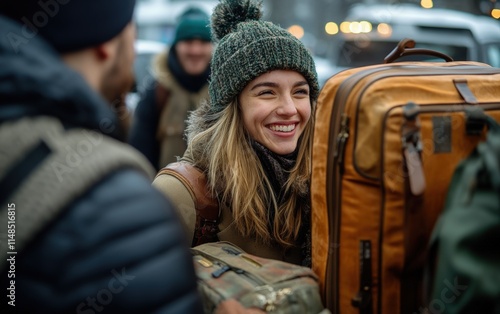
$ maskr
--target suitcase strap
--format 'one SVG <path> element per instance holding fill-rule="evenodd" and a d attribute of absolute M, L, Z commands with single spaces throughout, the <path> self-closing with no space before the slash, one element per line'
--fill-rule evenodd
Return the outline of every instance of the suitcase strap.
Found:
<path fill-rule="evenodd" d="M 421 160 L 420 153 L 422 150 L 422 145 L 420 133 L 420 122 L 418 116 L 420 110 L 418 105 L 412 102 L 410 102 L 403 107 L 404 122 L 402 128 L 402 142 L 404 158 L 409 182 L 410 192 L 415 196 L 419 196 L 423 194 L 426 188 L 424 172 Z"/>

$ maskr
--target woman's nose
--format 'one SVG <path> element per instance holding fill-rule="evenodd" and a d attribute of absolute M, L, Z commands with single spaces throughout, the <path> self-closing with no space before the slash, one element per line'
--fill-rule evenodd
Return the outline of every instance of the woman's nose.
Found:
<path fill-rule="evenodd" d="M 290 116 L 294 115 L 297 113 L 297 109 L 294 101 L 291 96 L 287 96 L 282 98 L 281 102 L 277 110 L 277 115 Z"/>

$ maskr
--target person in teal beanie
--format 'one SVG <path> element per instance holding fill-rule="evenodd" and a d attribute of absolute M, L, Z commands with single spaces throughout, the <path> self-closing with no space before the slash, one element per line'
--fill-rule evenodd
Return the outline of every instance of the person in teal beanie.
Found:
<path fill-rule="evenodd" d="M 319 92 L 316 69 L 312 56 L 303 44 L 286 30 L 270 22 L 262 21 L 260 4 L 252 0 L 222 0 L 215 8 L 211 18 L 212 34 L 216 42 L 216 47 L 212 58 L 208 100 L 190 116 L 187 130 L 188 148 L 181 161 L 200 169 L 206 176 L 208 189 L 219 204 L 218 231 L 217 240 L 232 242 L 250 254 L 307 266 L 311 266 L 309 180 L 311 172 L 311 152 L 314 108 Z M 180 180 L 168 174 L 159 174 L 153 183 L 176 204 L 185 225 L 188 236 L 196 242 L 197 229 L 195 201 Z"/>
<path fill-rule="evenodd" d="M 211 37 L 209 16 L 202 10 L 197 8 L 190 8 L 181 15 L 175 30 L 175 36 L 169 48 L 155 57 L 152 65 L 155 82 L 143 91 L 141 91 L 141 99 L 135 111 L 129 138 L 129 143 L 145 155 L 154 166 L 158 169 L 176 160 L 177 156 L 182 156 L 186 148 L 187 144 L 183 136 L 188 112 L 197 109 L 202 99 L 208 98 L 208 80 L 210 73 L 210 60 L 213 49 Z"/>

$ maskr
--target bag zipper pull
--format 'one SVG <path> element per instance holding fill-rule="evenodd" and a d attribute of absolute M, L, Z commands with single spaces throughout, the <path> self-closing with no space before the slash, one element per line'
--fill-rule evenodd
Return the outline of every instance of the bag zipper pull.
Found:
<path fill-rule="evenodd" d="M 223 275 L 223 274 L 231 269 L 228 265 L 223 265 L 221 268 L 215 271 L 211 274 L 213 278 L 218 278 Z"/>
<path fill-rule="evenodd" d="M 343 113 L 341 119 L 341 125 L 340 130 L 337 136 L 337 142 L 336 149 L 333 157 L 337 159 L 337 163 L 341 166 L 341 170 L 343 167 L 343 162 L 345 151 L 345 146 L 347 141 L 349 137 L 349 120 L 350 120 L 347 114 Z"/>

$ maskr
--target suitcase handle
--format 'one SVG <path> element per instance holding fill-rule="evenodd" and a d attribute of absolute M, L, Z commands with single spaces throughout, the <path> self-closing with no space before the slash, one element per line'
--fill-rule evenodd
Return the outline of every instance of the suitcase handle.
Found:
<path fill-rule="evenodd" d="M 416 43 L 413 39 L 405 38 L 398 43 L 397 47 L 388 54 L 384 59 L 384 63 L 392 63 L 399 58 L 410 55 L 425 55 L 432 56 L 444 59 L 447 62 L 452 62 L 453 60 L 451 57 L 443 53 L 433 50 L 421 48 L 414 48 Z"/>

